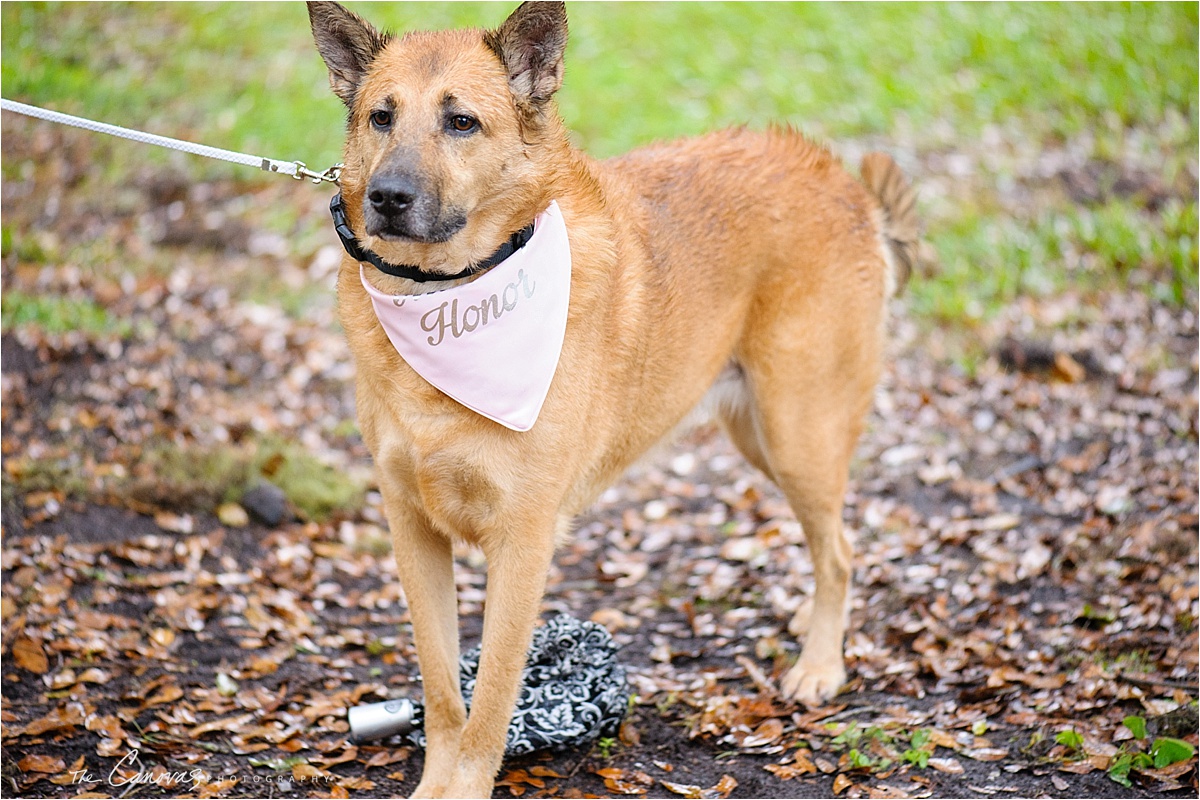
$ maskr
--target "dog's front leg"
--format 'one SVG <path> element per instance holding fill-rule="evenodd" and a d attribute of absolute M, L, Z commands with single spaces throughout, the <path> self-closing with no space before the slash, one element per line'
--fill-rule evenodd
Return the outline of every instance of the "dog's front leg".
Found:
<path fill-rule="evenodd" d="M 390 501 L 386 487 L 384 493 L 397 567 L 409 608 L 424 690 L 426 749 L 424 772 L 412 797 L 443 797 L 447 786 L 459 761 L 460 741 L 466 716 L 460 685 L 458 624 L 451 541 L 432 527 L 422 514 L 401 503 Z"/>
<path fill-rule="evenodd" d="M 469 798 L 490 797 L 495 777 L 503 759 L 507 731 L 521 686 L 521 677 L 544 591 L 546 578 L 554 548 L 555 530 L 553 520 L 539 525 L 520 526 L 491 539 L 481 541 L 489 565 L 480 665 L 469 717 L 462 734 L 460 765 L 446 792 L 447 797 Z"/>

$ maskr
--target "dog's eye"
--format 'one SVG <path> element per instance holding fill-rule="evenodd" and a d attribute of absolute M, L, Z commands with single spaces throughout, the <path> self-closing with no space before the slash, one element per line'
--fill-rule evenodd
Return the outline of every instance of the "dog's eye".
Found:
<path fill-rule="evenodd" d="M 390 112 L 385 110 L 377 110 L 372 113 L 370 119 L 374 127 L 379 128 L 385 128 L 389 127 L 392 121 L 392 116 Z"/>
<path fill-rule="evenodd" d="M 478 121 L 472 117 L 465 115 L 456 115 L 450 118 L 450 126 L 453 131 L 460 133 L 466 133 L 474 131 L 478 126 Z"/>

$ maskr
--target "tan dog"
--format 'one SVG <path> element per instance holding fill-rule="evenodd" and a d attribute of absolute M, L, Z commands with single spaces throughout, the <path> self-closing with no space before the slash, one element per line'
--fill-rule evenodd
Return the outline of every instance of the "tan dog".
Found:
<path fill-rule="evenodd" d="M 567 225 L 572 261 L 569 314 L 561 357 L 538 421 L 528 433 L 512 431 L 456 403 L 417 375 L 387 340 L 362 284 L 358 259 L 346 257 L 338 281 L 339 312 L 356 361 L 358 416 L 364 438 L 375 458 L 400 575 L 408 602 L 425 691 L 428 750 L 417 796 L 490 797 L 555 544 L 577 514 L 710 392 L 728 433 L 749 461 L 773 479 L 789 499 L 809 542 L 816 582 L 813 609 L 803 654 L 781 683 L 786 697 L 816 705 L 834 696 L 845 679 L 842 650 L 851 556 L 841 519 L 849 463 L 880 373 L 886 301 L 910 270 L 918 239 L 911 189 L 890 157 L 873 153 L 862 163 L 863 183 L 848 175 L 830 153 L 786 128 L 757 133 L 739 129 L 645 149 L 602 163 L 572 148 L 552 99 L 562 80 L 567 28 L 562 3 L 524 3 L 497 31 L 460 30 L 389 37 L 335 3 L 309 3 L 312 28 L 334 90 L 350 110 L 341 186 L 350 225 L 358 241 L 388 263 L 414 265 L 428 277 L 455 275 L 485 259 L 555 200 Z M 480 546 L 490 565 L 479 677 L 469 718 L 459 690 L 459 646 L 451 545 L 457 540 Z M 413 295 L 460 285 L 472 277 L 429 283 L 394 277 L 365 265 L 365 280 L 388 294 Z"/>

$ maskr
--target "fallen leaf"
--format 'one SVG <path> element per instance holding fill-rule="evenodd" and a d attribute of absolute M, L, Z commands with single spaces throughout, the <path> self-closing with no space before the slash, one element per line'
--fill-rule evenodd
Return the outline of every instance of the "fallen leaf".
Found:
<path fill-rule="evenodd" d="M 67 669 L 52 676 L 50 686 L 52 690 L 62 689 L 73 685 L 77 682 L 77 678 L 76 674 L 73 670 Z"/>
<path fill-rule="evenodd" d="M 696 800 L 702 797 L 702 788 L 697 785 L 675 783 L 666 781 L 659 781 L 668 791 L 678 795 Z"/>
<path fill-rule="evenodd" d="M 312 780 L 318 778 L 330 777 L 330 773 L 306 763 L 295 764 L 292 768 L 292 774 L 295 779 L 302 781 Z"/>
<path fill-rule="evenodd" d="M 85 628 L 100 630 L 106 630 L 114 627 L 122 629 L 133 627 L 136 623 L 128 618 L 114 614 L 98 611 L 94 609 L 82 609 L 75 616 L 76 623 Z"/>
<path fill-rule="evenodd" d="M 654 785 L 654 780 L 644 773 L 639 771 L 631 773 L 625 770 L 617 768 L 605 768 L 593 772 L 603 778 L 606 786 L 609 790 L 624 795 L 638 795 L 645 794 L 650 786 Z"/>
<path fill-rule="evenodd" d="M 173 702 L 182 698 L 184 694 L 183 689 L 176 684 L 172 683 L 161 687 L 150 697 L 145 700 L 142 706 L 144 708 Z"/>
<path fill-rule="evenodd" d="M 620 724 L 618 732 L 618 738 L 621 743 L 627 747 L 635 747 L 639 745 L 641 741 L 641 733 L 634 723 L 633 718 L 627 718 Z"/>
<path fill-rule="evenodd" d="M 52 731 L 62 731 L 84 723 L 84 714 L 83 707 L 77 703 L 69 703 L 58 708 L 41 718 L 33 721 L 24 727 L 22 732 L 28 736 L 36 736 Z"/>
<path fill-rule="evenodd" d="M 340 755 L 333 757 L 315 757 L 311 759 L 311 763 L 321 767 L 325 767 L 356 760 L 358 753 L 357 747 L 351 746 L 343 751 Z"/>
<path fill-rule="evenodd" d="M 974 760 L 981 761 L 995 761 L 1002 760 L 1008 757 L 1009 753 L 1007 750 L 999 748 L 986 748 L 981 748 L 965 749 L 961 751 L 963 755 Z"/>
<path fill-rule="evenodd" d="M 370 780 L 363 776 L 341 777 L 336 784 L 346 789 L 351 789 L 361 791 L 369 791 L 375 788 L 375 782 Z"/>
<path fill-rule="evenodd" d="M 122 738 L 112 738 L 106 737 L 101 739 L 96 748 L 97 755 L 107 758 L 115 757 L 126 751 L 125 740 Z"/>
<path fill-rule="evenodd" d="M 936 745 L 947 749 L 958 750 L 961 746 L 955 738 L 947 732 L 939 729 L 929 729 L 929 741 Z"/>
<path fill-rule="evenodd" d="M 590 620 L 603 626 L 611 633 L 615 633 L 625 629 L 634 628 L 640 624 L 640 620 L 635 617 L 630 616 L 615 608 L 599 608 L 591 615 Z"/>
<path fill-rule="evenodd" d="M 766 695 L 770 697 L 775 697 L 779 694 L 778 690 L 772 682 L 754 662 L 744 655 L 738 655 L 735 659 L 746 671 L 747 675 L 758 688 Z M 742 744 L 745 747 L 754 746 Z"/>
<path fill-rule="evenodd" d="M 193 533 L 195 525 L 192 516 L 187 514 L 180 515 L 167 512 L 159 512 L 154 518 L 156 524 L 164 530 L 176 533 L 187 534 Z"/>
<path fill-rule="evenodd" d="M 783 723 L 777 718 L 770 718 L 761 723 L 754 731 L 741 742 L 741 747 L 746 748 L 760 747 L 773 743 L 783 735 Z"/>
<path fill-rule="evenodd" d="M 402 750 L 393 751 L 389 750 L 381 750 L 370 757 L 365 763 L 365 768 L 380 767 L 386 766 L 405 759 L 407 754 Z"/>
<path fill-rule="evenodd" d="M 124 738 L 125 736 L 120 718 L 114 715 L 100 715 L 94 714 L 87 717 L 85 723 L 85 727 L 87 730 L 100 733 L 109 738 Z"/>
<path fill-rule="evenodd" d="M 806 774 L 817 773 L 818 767 L 802 753 L 796 753 L 793 762 L 788 764 L 772 764 L 766 765 L 765 769 L 773 773 L 782 780 L 788 780 Z"/>
<path fill-rule="evenodd" d="M 189 731 L 189 736 L 194 739 L 198 738 L 203 735 L 210 732 L 220 730 L 235 730 L 249 722 L 253 719 L 254 713 L 249 713 L 227 718 L 214 720 L 196 726 Z"/>
<path fill-rule="evenodd" d="M 723 774 L 716 784 L 710 789 L 705 791 L 704 797 L 709 798 L 727 798 L 738 785 L 738 781 L 731 775 L 727 774 Z"/>
<path fill-rule="evenodd" d="M 854 785 L 853 784 L 852 780 L 844 774 L 839 774 L 833 779 L 832 791 L 835 796 L 840 794 L 848 788 Z"/>
<path fill-rule="evenodd" d="M 23 636 L 15 640 L 12 646 L 12 652 L 17 665 L 24 669 L 37 674 L 45 674 L 50 668 L 48 659 L 40 644 L 31 638 Z"/>
<path fill-rule="evenodd" d="M 1011 666 L 1004 666 L 992 671 L 987 680 L 987 686 L 994 688 L 998 688 L 1012 682 L 1019 682 L 1036 689 L 1060 689 L 1067 683 L 1067 676 L 1064 672 L 1048 675 L 1024 672 Z"/>
<path fill-rule="evenodd" d="M 53 773 L 61 773 L 65 768 L 65 761 L 58 757 L 42 755 L 28 755 L 18 761 L 17 765 L 20 770 L 24 772 Z"/>
<path fill-rule="evenodd" d="M 110 681 L 112 677 L 110 673 L 98 667 L 93 667 L 85 670 L 79 675 L 77 680 L 81 683 L 106 684 Z"/>
<path fill-rule="evenodd" d="M 928 765 L 941 772 L 949 774 L 962 774 L 964 770 L 963 766 L 958 760 L 950 758 L 929 758 Z"/>
<path fill-rule="evenodd" d="M 1095 770 L 1097 767 L 1088 760 L 1069 762 L 1059 765 L 1059 771 L 1077 774 L 1087 774 Z"/>
<path fill-rule="evenodd" d="M 1057 352 L 1054 357 L 1054 372 L 1055 376 L 1069 383 L 1079 383 L 1087 378 L 1087 370 L 1069 354 L 1062 352 Z"/>
<path fill-rule="evenodd" d="M 496 781 L 497 785 L 512 787 L 526 784 L 531 785 L 537 788 L 545 788 L 545 782 L 539 778 L 532 776 L 524 769 L 511 769 L 504 774 L 502 778 Z"/>
<path fill-rule="evenodd" d="M 175 641 L 176 637 L 175 631 L 169 628 L 158 627 L 152 630 L 150 634 L 151 640 L 164 647 L 169 647 Z"/>
<path fill-rule="evenodd" d="M 1174 779 L 1186 774 L 1196 768 L 1196 762 L 1192 760 L 1178 762 L 1161 768 L 1150 768 L 1139 770 L 1142 774 L 1162 780 L 1169 780 Z"/>

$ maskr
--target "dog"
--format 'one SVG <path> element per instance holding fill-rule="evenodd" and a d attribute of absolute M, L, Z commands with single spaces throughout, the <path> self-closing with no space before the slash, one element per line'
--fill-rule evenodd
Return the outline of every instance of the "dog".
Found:
<path fill-rule="evenodd" d="M 562 2 L 525 2 L 495 30 L 456 30 L 389 36 L 334 2 L 308 3 L 311 27 L 333 91 L 348 109 L 339 223 L 347 249 L 337 284 L 339 312 L 356 366 L 357 413 L 363 437 L 373 455 L 412 626 L 425 693 L 426 762 L 414 797 L 488 797 L 492 791 L 554 549 L 578 513 L 709 394 L 722 425 L 746 459 L 780 486 L 802 526 L 814 564 L 815 590 L 804 648 L 779 688 L 785 697 L 811 706 L 828 701 L 844 683 L 843 644 L 852 553 L 841 518 L 850 462 L 880 375 L 887 303 L 913 268 L 919 242 L 913 190 L 890 156 L 869 154 L 857 180 L 824 148 L 781 126 L 762 132 L 736 129 L 643 149 L 603 162 L 572 148 L 552 97 L 562 84 L 568 20 Z M 451 546 L 457 541 L 479 547 L 488 563 L 481 664 L 469 716 L 460 693 L 458 627 Z M 389 319 L 393 309 L 420 308 L 405 335 Z M 522 253 L 524 267 L 477 291 Z M 420 348 L 449 347 L 424 364 Z M 508 324 L 521 349 L 499 335 Z M 503 407 L 510 392 L 517 411 Z"/>

